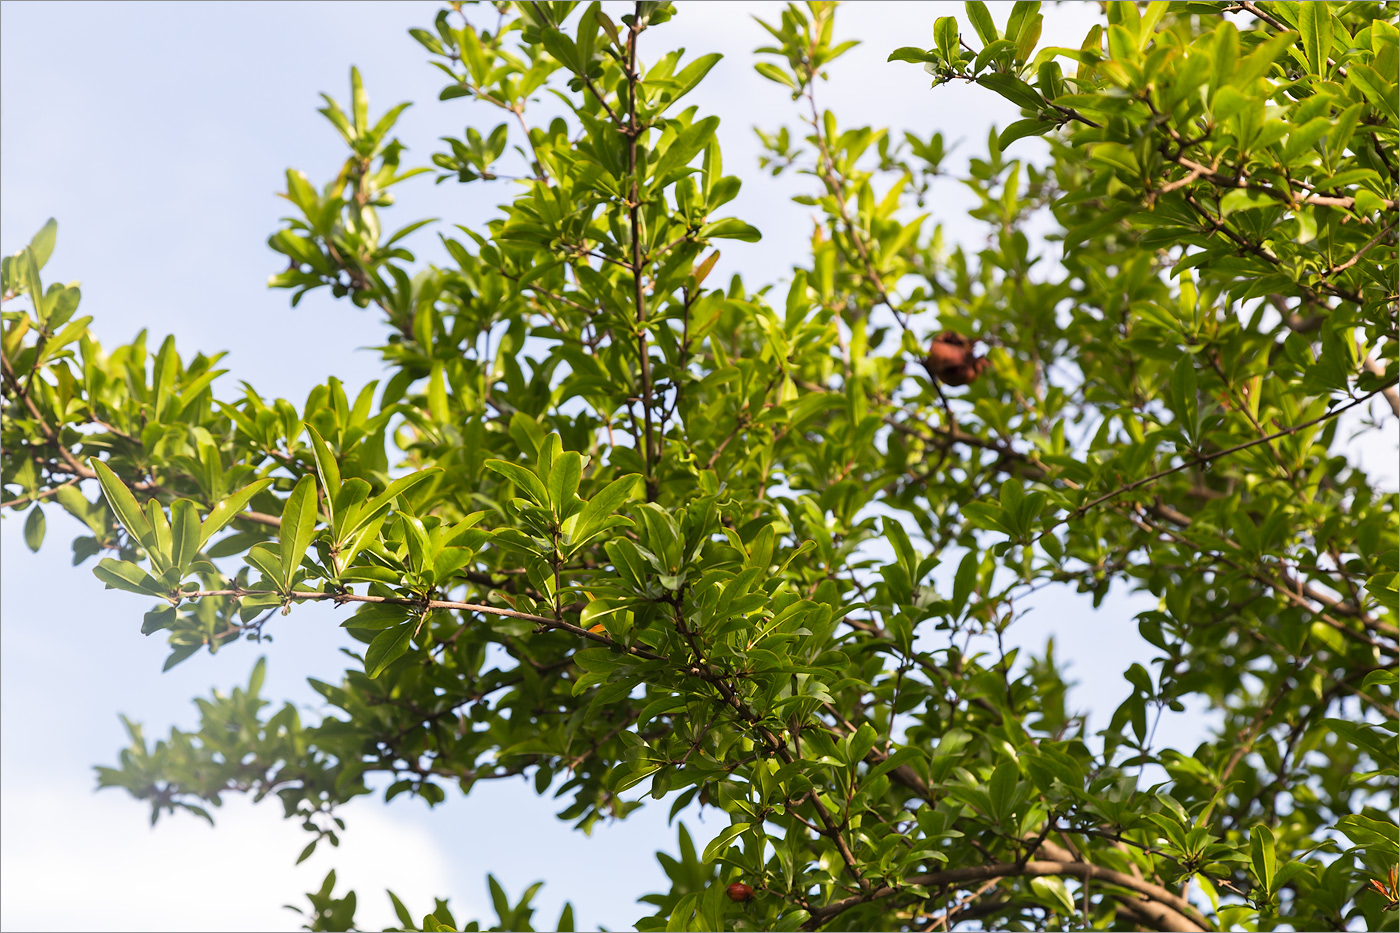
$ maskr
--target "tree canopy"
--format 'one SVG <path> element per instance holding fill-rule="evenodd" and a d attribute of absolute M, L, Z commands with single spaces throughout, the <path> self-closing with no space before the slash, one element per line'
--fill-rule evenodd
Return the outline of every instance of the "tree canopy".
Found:
<path fill-rule="evenodd" d="M 934 177 L 948 173 L 942 136 L 838 124 L 820 95 L 826 67 L 851 45 L 833 42 L 834 3 L 790 5 L 757 53 L 756 75 L 792 91 L 792 126 L 760 128 L 765 157 L 755 166 L 726 166 L 716 125 L 686 101 L 718 55 L 684 55 L 685 16 L 668 2 L 447 4 L 432 23 L 409 31 L 443 73 L 441 101 L 464 135 L 445 137 L 430 165 L 407 165 L 393 125 L 408 103 L 374 113 L 357 71 L 345 105 L 327 96 L 320 112 L 345 140 L 338 171 L 285 176 L 291 214 L 267 242 L 287 267 L 268 282 L 301 296 L 327 287 L 383 321 L 386 380 L 349 388 L 331 376 L 300 404 L 219 387 L 221 355 L 183 354 L 168 339 L 104 349 L 78 316 L 79 287 L 41 281 L 56 223 L 3 262 L 3 504 L 38 550 L 45 510 L 75 515 L 90 532 L 71 543 L 142 630 L 169 640 L 167 667 L 275 631 L 278 618 L 313 600 L 337 605 L 359 644 L 338 684 L 313 681 L 327 714 L 310 722 L 263 697 L 261 660 L 246 685 L 198 701 L 200 724 L 153 742 L 129 722 L 131 743 L 97 783 L 125 789 L 152 809 L 205 815 L 228 793 L 273 794 L 310 835 L 303 858 L 345 824 L 336 808 L 371 789 L 441 801 L 478 783 L 524 775 L 582 831 L 645 806 L 720 811 L 729 824 L 702 851 L 680 825 L 678 858 L 660 855 L 671 886 L 642 899 L 638 930 L 1393 929 L 1397 904 L 1397 501 L 1347 455 L 1357 431 L 1394 435 L 1400 353 L 1397 353 L 1397 3 L 1105 3 L 1104 19 L 1077 48 L 1042 47 L 1039 3 L 965 4 L 975 34 L 932 23 L 932 47 L 901 47 L 889 56 L 890 94 L 937 94 L 950 81 L 1011 101 L 1023 116 L 986 140 L 961 180 L 986 235 L 979 245 L 946 243 L 936 203 L 924 207 Z M 1132 687 L 1109 723 L 1093 734 L 1072 707 L 1053 648 L 1013 647 L 1029 594 L 1050 586 L 1091 594 L 1096 605 L 1114 585 L 1157 598 L 1135 621 L 1153 652 L 1122 675 Z M 505 203 L 483 227 L 383 221 L 397 184 L 495 184 Z M 746 175 L 800 173 L 815 222 L 810 230 L 774 230 L 725 212 Z M 727 240 L 810 238 L 810 256 L 777 283 L 709 277 Z M 391 896 L 403 930 L 531 929 L 533 887 L 517 902 L 489 880 L 497 917 L 468 923 Z M 1153 734 L 1162 714 L 1206 703 L 1219 725 L 1194 748 L 1162 747 Z M 336 893 L 334 873 L 309 898 L 307 929 L 354 928 L 355 893 Z M 427 224 L 451 261 L 418 263 L 408 239 Z M 537 121 L 547 93 L 567 105 L 567 116 Z"/>

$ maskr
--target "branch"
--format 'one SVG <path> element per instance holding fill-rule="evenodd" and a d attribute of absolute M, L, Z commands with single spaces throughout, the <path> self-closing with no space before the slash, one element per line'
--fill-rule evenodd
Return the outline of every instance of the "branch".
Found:
<path fill-rule="evenodd" d="M 1323 323 L 1323 315 L 1316 314 L 1305 317 L 1295 310 L 1289 309 L 1283 296 L 1278 294 L 1270 294 L 1267 299 L 1279 313 L 1285 325 L 1291 330 L 1301 333 L 1309 333 L 1315 331 Z M 1400 417 L 1400 394 L 1394 386 L 1383 389 L 1383 393 L 1395 416 Z M 1383 376 L 1386 368 L 1373 357 L 1367 354 L 1362 361 L 1362 369 L 1371 374 Z M 1388 296 L 1384 301 L 1395 301 L 1396 295 Z"/>
<path fill-rule="evenodd" d="M 1177 164 L 1190 170 L 1187 176 L 1158 189 L 1157 194 L 1173 190 L 1200 178 L 1204 178 L 1221 187 L 1247 189 L 1262 193 L 1292 207 L 1303 204 L 1351 209 L 1355 207 L 1355 198 L 1313 194 L 1298 198 L 1268 185 L 1247 181 L 1243 176 L 1222 174 L 1216 166 L 1207 166 L 1179 154 L 1165 154 Z M 1398 202 L 1380 198 L 1383 210 L 1395 210 Z"/>
<path fill-rule="evenodd" d="M 1143 478 L 1121 486 L 1082 505 L 1046 529 L 1039 537 L 1049 534 L 1054 528 L 1080 517 L 1096 506 L 1169 475 L 1284 437 L 1336 417 L 1346 411 L 1363 404 L 1384 390 L 1378 389 L 1315 418 L 1258 438 L 1209 454 L 1199 455 L 1170 468 L 1159 471 Z"/>
<path fill-rule="evenodd" d="M 643 27 L 641 5 L 639 1 L 634 11 L 634 19 L 629 31 L 626 45 L 628 93 L 628 122 L 624 127 L 609 107 L 608 112 L 623 133 L 628 137 L 628 168 L 632 180 L 628 202 L 632 258 L 631 264 L 642 388 L 641 402 L 644 420 L 644 434 L 642 438 L 642 450 L 648 501 L 655 501 L 659 492 L 656 469 L 660 451 L 654 448 L 652 405 L 652 382 L 646 330 L 646 301 L 643 288 L 642 253 L 640 226 L 640 193 L 638 179 L 638 124 L 636 110 L 637 87 L 640 79 L 637 69 L 637 36 Z"/>
<path fill-rule="evenodd" d="M 1324 281 L 1333 275 L 1349 268 L 1356 264 L 1360 259 L 1367 252 L 1395 228 L 1396 221 L 1392 220 L 1389 224 L 1358 250 L 1351 258 L 1328 269 L 1321 277 Z M 1385 202 L 1390 206 L 1396 202 Z"/>
<path fill-rule="evenodd" d="M 62 489 L 80 482 L 81 478 L 76 476 L 56 486 L 26 494 L 13 499 L 0 502 L 0 509 L 16 506 L 26 503 L 39 501 L 55 494 Z"/>
<path fill-rule="evenodd" d="M 1248 628 L 1235 629 L 1263 644 L 1268 645 L 1296 663 L 1301 662 L 1322 676 L 1340 683 L 1342 687 L 1391 720 L 1400 720 L 1400 712 L 1392 705 L 1376 699 L 1334 676 L 1310 658 L 1306 659 L 1285 647 L 1266 633 Z M 1159 527 L 1134 514 L 1128 514 L 1128 519 L 1144 530 L 1152 533 L 1163 534 L 1180 544 L 1198 551 L 1201 550 L 1195 543 L 1171 530 Z"/>
<path fill-rule="evenodd" d="M 46 439 L 57 449 L 73 475 L 86 479 L 96 478 L 96 473 L 78 461 L 71 451 L 61 442 L 55 429 L 51 427 L 29 394 L 27 385 L 22 385 L 10 361 L 0 352 L 0 365 L 3 369 L 3 376 L 9 380 L 17 395 L 37 422 Z"/>
<path fill-rule="evenodd" d="M 1164 888 L 1133 876 L 1072 859 L 1027 861 L 1023 864 L 995 862 L 983 865 L 952 869 L 907 877 L 903 884 L 931 887 L 962 884 L 1006 877 L 1070 876 L 1086 880 L 1092 878 L 1130 890 L 1147 898 L 1145 903 L 1135 903 L 1135 907 L 1150 913 L 1163 930 L 1185 933 L 1201 933 L 1212 928 L 1189 902 Z M 897 894 L 901 888 L 886 886 L 865 894 L 855 895 L 811 910 L 810 929 L 824 924 L 845 911 L 865 903 Z M 1049 854 L 1070 855 L 1052 844 L 1042 844 L 1041 850 Z"/>
<path fill-rule="evenodd" d="M 1400 394 L 1395 385 L 1391 384 L 1381 390 L 1395 415 L 1400 418 Z M 1378 361 L 1368 355 L 1363 361 L 1362 366 L 1363 370 L 1374 375 L 1384 375 L 1386 369 Z"/>
<path fill-rule="evenodd" d="M 1250 241 L 1232 229 L 1223 220 L 1212 216 L 1191 193 L 1187 193 L 1184 198 L 1201 219 L 1210 225 L 1211 230 L 1220 232 L 1241 248 L 1261 258 L 1273 266 L 1278 266 L 1280 262 L 1279 257 L 1267 249 Z M 1364 303 L 1360 295 L 1343 289 L 1324 281 L 1323 285 L 1325 290 L 1336 297 L 1360 305 Z M 1296 284 L 1315 303 L 1322 304 L 1320 297 L 1313 289 L 1301 283 Z"/>
<path fill-rule="evenodd" d="M 397 605 L 420 609 L 443 609 L 475 612 L 512 618 L 532 622 L 544 628 L 561 630 L 647 660 L 664 660 L 663 656 L 636 646 L 626 648 L 605 635 L 593 632 L 568 622 L 500 607 L 457 601 L 420 599 L 306 591 L 294 591 L 284 594 L 274 590 L 223 589 L 219 590 L 197 590 L 180 594 L 183 599 L 195 599 L 207 597 L 229 597 L 281 595 L 287 600 L 310 601 L 333 601 L 339 604 L 350 602 Z"/>
<path fill-rule="evenodd" d="M 841 179 L 836 173 L 818 113 L 812 89 L 813 73 L 805 86 L 805 94 L 811 109 L 810 122 L 820 155 L 817 174 L 823 181 L 836 205 L 839 216 L 858 252 L 862 271 L 866 279 L 875 290 L 878 301 L 886 306 L 894 315 L 903 330 L 909 331 L 908 316 L 904 311 L 895 306 L 872 260 L 862 232 L 852 220 L 846 205 L 847 194 Z"/>
<path fill-rule="evenodd" d="M 1263 22 L 1282 32 L 1292 31 L 1287 25 L 1257 6 L 1253 0 L 1240 0 L 1235 6 L 1225 7 L 1223 12 L 1230 12 L 1247 11 Z M 1345 69 L 1337 68 L 1338 77 L 1347 78 Z M 1336 67 L 1334 60 L 1329 57 L 1327 61 L 1328 66 Z"/>

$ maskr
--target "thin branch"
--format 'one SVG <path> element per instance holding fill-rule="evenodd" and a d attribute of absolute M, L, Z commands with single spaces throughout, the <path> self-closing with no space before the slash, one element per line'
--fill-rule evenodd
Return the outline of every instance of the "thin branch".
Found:
<path fill-rule="evenodd" d="M 851 218 L 846 203 L 848 197 L 842 179 L 837 175 L 820 120 L 812 88 L 816 75 L 812 73 L 804 87 L 805 95 L 811 110 L 810 124 L 819 150 L 818 176 L 822 179 L 836 205 L 840 219 L 857 250 L 863 275 L 875 290 L 878 301 L 886 306 L 894 315 L 903 330 L 909 330 L 908 315 L 894 304 L 872 260 L 863 233 Z"/>
<path fill-rule="evenodd" d="M 180 593 L 181 599 L 195 599 L 209 597 L 230 597 L 280 595 L 286 600 L 309 601 L 332 601 L 338 604 L 352 602 L 397 605 L 423 610 L 442 609 L 475 612 L 512 618 L 532 622 L 544 628 L 562 630 L 647 660 L 664 660 L 663 656 L 636 646 L 626 648 L 605 635 L 593 632 L 568 622 L 500 607 L 457 601 L 420 599 L 306 591 L 294 591 L 284 594 L 274 590 L 223 589 L 219 590 L 199 590 Z"/>
<path fill-rule="evenodd" d="M 1393 220 L 1364 245 L 1349 259 L 1332 267 L 1322 274 L 1321 278 L 1325 280 L 1337 273 L 1345 270 L 1353 266 L 1374 246 L 1395 228 L 1397 222 Z M 1386 202 L 1391 206 L 1395 202 Z"/>
<path fill-rule="evenodd" d="M 1125 888 L 1148 898 L 1156 907 L 1157 918 L 1164 923 L 1163 930 L 1197 933 L 1210 929 L 1210 925 L 1189 902 L 1164 888 L 1133 876 L 1079 861 L 1049 860 L 1032 860 L 1021 864 L 998 862 L 908 876 L 902 884 L 925 886 L 956 885 L 1007 877 L 1076 877 L 1082 879 L 1095 879 Z M 901 888 L 886 886 L 867 893 L 846 898 L 812 910 L 808 928 L 814 928 L 828 922 L 840 914 L 859 905 L 898 894 Z"/>
<path fill-rule="evenodd" d="M 1289 427 L 1268 435 L 1208 454 L 1199 455 L 1170 468 L 1159 471 L 1143 478 L 1121 486 L 1086 503 L 1053 524 L 1042 533 L 1041 538 L 1060 525 L 1082 516 L 1094 507 L 1172 474 L 1284 437 L 1334 418 L 1347 411 L 1364 403 L 1383 390 L 1378 389 L 1361 397 L 1310 420 Z"/>
<path fill-rule="evenodd" d="M 641 402 L 644 424 L 642 448 L 647 499 L 654 502 L 659 492 L 657 472 L 659 450 L 655 448 L 653 435 L 652 384 L 646 325 L 646 302 L 643 285 L 643 263 L 640 224 L 640 192 L 638 180 L 638 124 L 636 110 L 637 89 L 640 79 L 637 69 L 637 36 L 643 28 L 641 5 L 639 1 L 634 10 L 634 19 L 629 29 L 626 46 L 626 76 L 628 83 L 628 123 L 624 126 L 609 107 L 608 113 L 628 139 L 628 165 L 631 184 L 628 205 L 631 238 L 633 293 L 638 333 L 637 337 L 642 385 Z"/>
<path fill-rule="evenodd" d="M 81 477 L 74 476 L 61 484 L 21 496 L 13 499 L 0 502 L 0 509 L 7 508 L 30 502 L 37 502 L 53 495 L 63 489 L 76 484 L 81 481 Z"/>
<path fill-rule="evenodd" d="M 5 355 L 0 352 L 0 367 L 3 367 L 3 376 L 10 381 L 17 394 L 33 417 L 38 423 L 41 431 L 49 442 L 57 449 L 61 457 L 68 465 L 73 475 L 86 479 L 97 477 L 94 471 L 79 462 L 73 453 L 61 442 L 57 433 L 49 424 L 33 400 L 26 385 L 22 385 L 11 363 Z"/>

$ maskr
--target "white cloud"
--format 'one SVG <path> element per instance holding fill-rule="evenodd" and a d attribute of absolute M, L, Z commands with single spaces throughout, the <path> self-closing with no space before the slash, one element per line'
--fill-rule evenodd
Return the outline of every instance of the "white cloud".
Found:
<path fill-rule="evenodd" d="M 77 782 L 45 786 L 6 787 L 0 811 L 5 833 L 0 838 L 0 926 L 7 930 L 297 930 L 302 920 L 282 904 L 308 905 L 304 892 L 318 889 L 327 869 L 337 869 L 337 895 L 354 886 L 360 899 L 356 922 L 364 929 L 379 929 L 396 922 L 383 888 L 393 889 L 416 915 L 430 911 L 433 896 L 448 896 L 450 859 L 425 829 L 396 820 L 379 804 L 347 808 L 352 827 L 335 850 L 325 844 L 307 862 L 293 868 L 295 856 L 309 839 L 295 822 L 282 820 L 280 804 L 271 799 L 258 806 L 233 795 L 214 813 L 218 829 L 185 814 L 150 827 L 146 809 L 119 791 L 92 792 Z M 485 906 L 451 898 L 457 916 L 481 914 Z"/>

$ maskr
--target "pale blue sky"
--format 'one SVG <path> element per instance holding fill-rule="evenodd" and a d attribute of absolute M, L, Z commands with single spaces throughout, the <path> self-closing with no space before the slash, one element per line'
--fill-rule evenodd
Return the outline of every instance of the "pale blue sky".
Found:
<path fill-rule="evenodd" d="M 495 114 L 462 101 L 437 102 L 442 77 L 405 30 L 430 24 L 437 4 L 411 3 L 0 3 L 0 250 L 14 252 L 52 215 L 61 226 L 46 280 L 82 280 L 84 313 L 105 345 L 123 343 L 145 326 L 156 340 L 172 332 L 182 352 L 228 350 L 225 395 L 246 378 L 266 397 L 285 396 L 300 404 L 310 387 L 335 374 L 354 389 L 381 374 L 374 346 L 384 335 L 377 316 L 317 291 L 291 311 L 287 293 L 266 290 L 266 277 L 282 265 L 265 244 L 286 204 L 275 197 L 289 165 L 322 183 L 343 159 L 340 140 L 314 111 L 321 91 L 346 99 L 350 64 L 360 67 L 376 113 L 404 99 L 416 102 L 399 122 L 408 164 L 426 163 L 438 137 L 498 123 Z M 552 818 L 553 806 L 522 783 L 488 785 L 429 812 L 420 800 L 360 800 L 348 808 L 345 844 L 293 869 L 302 834 L 278 820 L 275 805 L 223 807 L 215 831 L 184 817 L 148 830 L 144 807 L 114 790 L 93 795 L 92 764 L 112 762 L 124 738 L 116 712 L 146 723 L 148 736 L 196 723 L 189 697 L 245 681 L 258 650 L 248 644 L 197 656 L 163 676 L 164 641 L 138 635 L 145 600 L 104 590 L 87 569 L 68 566 L 75 525 L 50 508 L 48 541 L 38 556 L 23 548 L 20 522 L 3 521 L 0 802 L 0 924 L 9 929 L 294 929 L 300 921 L 280 904 L 301 902 L 330 866 L 359 890 L 361 925 L 390 922 L 386 883 L 420 915 L 433 895 L 450 896 L 458 917 L 490 917 L 483 874 L 493 870 L 514 897 L 535 880 L 546 879 L 536 926 L 550 928 L 564 899 L 573 899 L 580 928 L 623 928 L 640 913 L 632 899 L 664 884 L 652 852 L 676 845 L 660 805 L 585 838 Z M 727 55 L 692 101 L 721 117 L 726 169 L 747 179 L 734 211 L 765 231 L 762 244 L 727 243 L 721 267 L 757 281 L 777 279 L 800 257 L 810 225 L 808 210 L 787 200 L 802 181 L 759 174 L 751 126 L 774 127 L 794 117 L 786 93 L 753 74 L 751 50 L 767 38 L 747 14 L 775 17 L 777 4 L 680 1 L 680 17 L 654 34 L 656 43 Z M 952 166 L 984 149 L 988 127 L 1020 116 L 993 94 L 960 86 L 933 91 L 915 66 L 884 63 L 890 49 L 930 43 L 934 17 L 961 13 L 962 4 L 858 2 L 838 15 L 838 33 L 867 42 L 837 65 L 820 93 L 844 124 L 870 123 L 963 140 Z M 1076 706 L 1095 708 L 1099 727 L 1127 690 L 1119 672 L 1148 653 L 1131 618 L 1143 602 L 1112 598 L 1095 614 L 1084 599 L 1046 595 L 1012 634 L 1037 650 L 1051 631 L 1084 684 L 1074 695 Z M 265 694 L 320 709 L 304 678 L 338 679 L 344 637 L 330 610 L 304 606 L 275 625 Z M 433 183 L 425 176 L 400 186 L 386 229 L 428 216 L 478 225 L 510 189 Z M 1093 3 L 1046 7 L 1046 44 L 1078 45 L 1096 12 Z M 969 200 L 951 179 L 937 187 L 931 206 L 952 237 L 975 243 L 979 230 L 959 217 Z M 408 243 L 425 262 L 442 258 L 435 235 L 425 229 Z M 707 837 L 721 825 L 713 814 L 691 830 Z M 1038 143 L 1028 139 L 1014 155 L 1036 155 Z"/>

